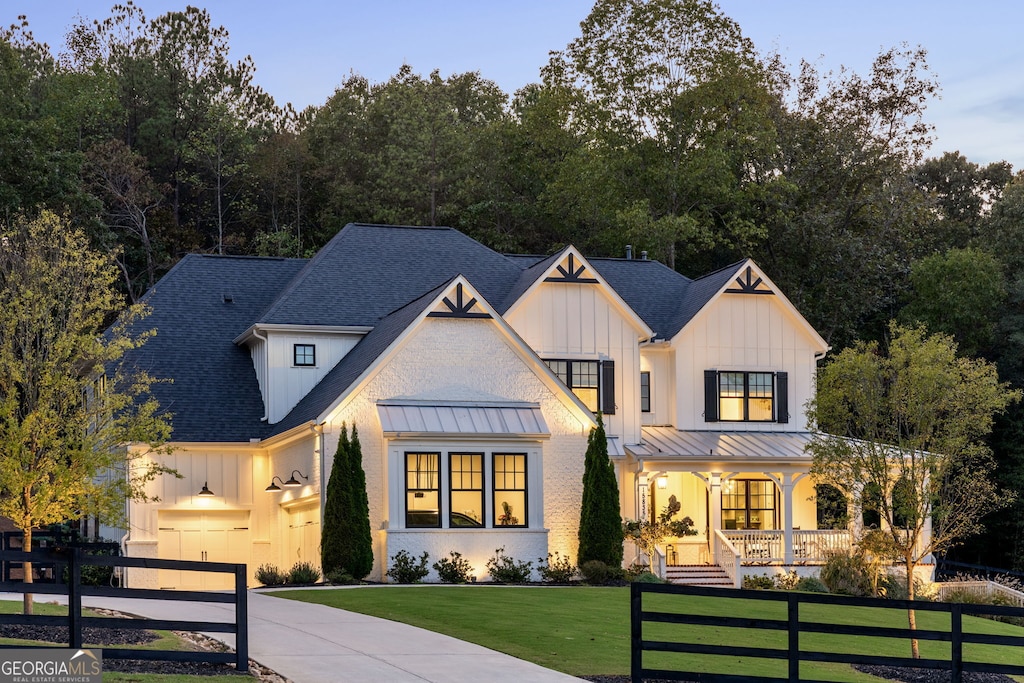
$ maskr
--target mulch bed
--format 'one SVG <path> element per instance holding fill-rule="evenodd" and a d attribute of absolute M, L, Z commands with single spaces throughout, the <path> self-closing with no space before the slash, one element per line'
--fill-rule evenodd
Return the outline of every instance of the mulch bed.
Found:
<path fill-rule="evenodd" d="M 103 663 L 104 670 L 131 673 L 182 674 L 198 676 L 231 675 L 246 676 L 250 674 L 239 672 L 231 665 L 219 663 L 116 659 L 108 658 Z M 152 631 L 140 629 L 90 628 L 83 629 L 83 639 L 87 644 L 115 647 L 142 645 L 153 642 L 160 637 Z M 67 627 L 57 626 L 14 625 L 0 625 L 0 637 L 13 638 L 37 641 L 66 647 L 69 640 Z M 227 650 L 225 645 L 201 635 L 188 633 L 176 633 L 181 637 L 194 645 L 197 650 Z M 250 661 L 250 673 L 264 680 L 285 680 Z"/>

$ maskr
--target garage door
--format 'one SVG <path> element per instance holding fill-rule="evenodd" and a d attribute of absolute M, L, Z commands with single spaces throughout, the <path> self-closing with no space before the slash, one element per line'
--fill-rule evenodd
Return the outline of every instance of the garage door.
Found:
<path fill-rule="evenodd" d="M 295 562 L 310 562 L 315 568 L 320 568 L 320 544 L 321 540 L 320 507 L 318 501 L 311 504 L 296 507 L 288 510 L 288 517 L 289 525 L 285 569 L 289 569 Z"/>
<path fill-rule="evenodd" d="M 249 511 L 161 511 L 159 515 L 158 556 L 163 559 L 179 559 L 184 560 L 249 564 L 251 546 L 249 524 Z M 160 570 L 160 587 L 184 590 L 221 590 L 234 588 L 234 576 L 230 574 L 179 570 Z"/>

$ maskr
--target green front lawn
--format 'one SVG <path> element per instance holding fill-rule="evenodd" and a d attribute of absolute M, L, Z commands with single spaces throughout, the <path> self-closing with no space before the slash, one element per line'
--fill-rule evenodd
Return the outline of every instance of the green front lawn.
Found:
<path fill-rule="evenodd" d="M 310 602 L 398 621 L 472 642 L 572 675 L 628 674 L 630 661 L 629 588 L 594 587 L 421 586 L 273 592 L 269 595 Z M 785 603 L 691 596 L 683 597 L 647 594 L 643 609 L 701 614 L 722 614 L 767 619 L 785 619 Z M 785 649 L 785 632 L 728 628 L 684 627 L 647 623 L 644 638 Z M 785 676 L 785 661 L 651 653 L 645 655 L 646 667 L 678 665 L 697 670 L 753 675 Z M 802 634 L 803 649 L 910 657 L 909 642 L 874 638 Z M 906 627 L 906 613 L 898 610 L 807 605 L 801 608 L 807 620 L 831 623 Z M 801 676 L 838 681 L 879 681 L 846 666 L 806 662 L 801 665 Z M 1020 653 L 1005 647 L 964 646 L 967 660 L 1020 664 Z M 965 631 L 1024 636 L 1023 628 L 965 616 Z M 919 628 L 948 628 L 949 616 L 917 611 Z M 949 645 L 922 641 L 922 656 L 948 657 Z"/>

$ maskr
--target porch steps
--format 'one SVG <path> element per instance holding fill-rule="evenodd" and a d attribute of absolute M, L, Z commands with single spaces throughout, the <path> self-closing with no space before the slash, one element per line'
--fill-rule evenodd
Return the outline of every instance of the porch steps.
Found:
<path fill-rule="evenodd" d="M 733 588 L 733 582 L 719 565 L 671 565 L 666 567 L 666 579 L 674 584 Z"/>

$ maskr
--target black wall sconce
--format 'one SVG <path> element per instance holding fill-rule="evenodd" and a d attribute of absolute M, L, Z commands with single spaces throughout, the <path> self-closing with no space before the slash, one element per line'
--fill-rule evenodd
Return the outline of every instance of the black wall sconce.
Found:
<path fill-rule="evenodd" d="M 287 481 L 283 481 L 280 477 L 276 476 L 273 477 L 270 485 L 264 489 L 267 492 L 277 492 L 283 489 L 275 483 L 275 480 L 280 481 L 282 486 L 288 488 L 294 488 L 304 486 L 296 477 L 296 474 L 308 482 L 308 477 L 296 469 L 292 471 L 290 479 Z"/>
<path fill-rule="evenodd" d="M 208 488 L 208 482 L 204 482 L 202 489 L 198 492 L 197 496 L 213 496 L 216 494 Z"/>

